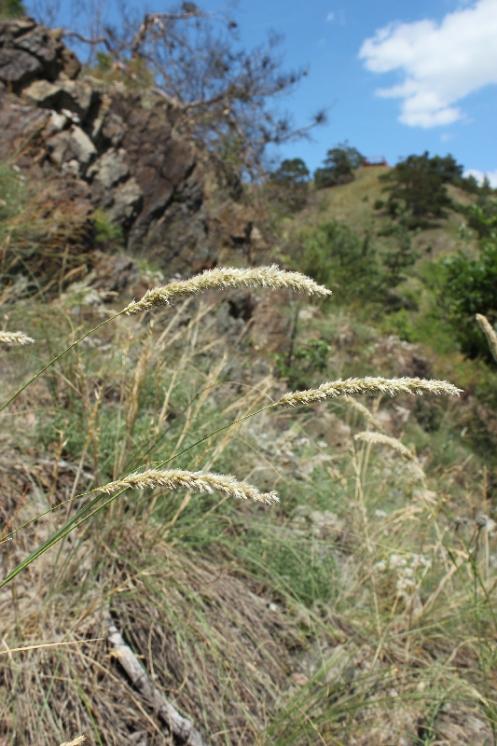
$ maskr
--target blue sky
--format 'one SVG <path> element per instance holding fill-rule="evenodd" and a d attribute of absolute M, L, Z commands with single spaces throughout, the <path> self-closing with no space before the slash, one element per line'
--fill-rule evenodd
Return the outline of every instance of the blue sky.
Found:
<path fill-rule="evenodd" d="M 322 106 L 328 109 L 329 123 L 314 132 L 313 141 L 293 143 L 282 150 L 282 156 L 302 156 L 311 169 L 318 166 L 328 148 L 346 139 L 368 157 L 384 156 L 391 164 L 404 156 L 425 151 L 441 154 L 451 152 L 465 168 L 488 173 L 497 186 L 497 0 L 420 0 L 416 3 L 394 0 L 246 0 L 227 4 L 221 0 L 199 0 L 199 6 L 208 11 L 222 11 L 231 6 L 233 15 L 239 23 L 241 39 L 246 46 L 257 45 L 271 29 L 283 35 L 282 53 L 286 67 L 309 67 L 309 75 L 292 95 L 280 103 L 291 114 L 295 123 L 302 125 Z M 171 4 L 160 0 L 143 3 L 136 0 L 131 4 L 145 10 L 167 10 Z M 58 22 L 68 24 L 73 0 L 61 0 Z"/>

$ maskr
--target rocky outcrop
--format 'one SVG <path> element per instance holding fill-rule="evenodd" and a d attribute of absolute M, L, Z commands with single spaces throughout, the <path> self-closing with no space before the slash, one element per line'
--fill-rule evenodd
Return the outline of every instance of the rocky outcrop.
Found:
<path fill-rule="evenodd" d="M 26 18 L 13 21 L 0 22 L 0 84 L 16 92 L 29 83 L 38 79 L 49 81 L 66 78 L 70 79 L 74 78 L 79 74 L 81 66 L 74 54 L 61 43 L 59 34 L 36 24 L 32 19 Z"/>
<path fill-rule="evenodd" d="M 0 84 L 3 88 L 0 103 L 0 158 L 12 160 L 33 179 L 41 179 L 45 186 L 50 180 L 64 177 L 91 207 L 104 210 L 110 220 L 121 227 L 129 250 L 158 258 L 167 272 L 198 270 L 213 265 L 228 251 L 248 252 L 254 239 L 260 239 L 244 209 L 231 198 L 213 201 L 205 184 L 215 184 L 215 177 L 205 155 L 175 128 L 177 113 L 158 96 L 131 91 L 123 82 L 108 84 L 84 74 L 77 59 L 63 44 L 58 33 L 39 26 L 30 19 L 0 22 Z"/>

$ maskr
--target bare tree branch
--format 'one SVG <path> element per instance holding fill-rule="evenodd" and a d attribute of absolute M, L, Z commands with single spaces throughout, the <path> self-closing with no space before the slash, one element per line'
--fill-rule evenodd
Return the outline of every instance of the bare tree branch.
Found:
<path fill-rule="evenodd" d="M 112 55 L 115 51 L 111 44 L 107 35 L 99 36 L 94 38 L 85 36 L 75 31 L 71 31 L 66 29 L 62 29 L 61 34 L 64 38 L 71 39 L 71 38 L 82 43 L 87 44 L 91 46 L 96 46 L 103 45 L 107 50 Z"/>
<path fill-rule="evenodd" d="M 204 15 L 194 3 L 188 2 L 182 3 L 182 12 L 178 13 L 150 13 L 146 14 L 140 26 L 131 43 L 130 48 L 132 56 L 138 55 L 143 45 L 150 30 L 154 28 L 164 32 L 168 23 L 175 21 L 202 17 Z"/>

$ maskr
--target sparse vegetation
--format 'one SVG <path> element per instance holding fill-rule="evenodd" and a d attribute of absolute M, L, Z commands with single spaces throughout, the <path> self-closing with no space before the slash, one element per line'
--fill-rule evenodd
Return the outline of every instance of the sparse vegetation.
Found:
<path fill-rule="evenodd" d="M 0 19 L 8 19 L 20 17 L 27 14 L 23 3 L 19 0 L 0 0 Z"/>

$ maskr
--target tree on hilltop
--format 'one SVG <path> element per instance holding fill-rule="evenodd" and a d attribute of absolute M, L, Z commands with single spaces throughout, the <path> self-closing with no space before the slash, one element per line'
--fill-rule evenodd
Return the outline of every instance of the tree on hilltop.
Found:
<path fill-rule="evenodd" d="M 389 173 L 383 175 L 379 178 L 386 183 L 385 190 L 389 195 L 387 202 L 387 210 L 394 218 L 403 213 L 407 224 L 409 228 L 424 227 L 430 219 L 444 217 L 446 208 L 450 207 L 452 203 L 448 194 L 446 184 L 454 179 L 454 170 L 452 162 L 436 157 L 431 159 L 427 151 L 420 156 L 411 155 L 397 164 Z"/>
<path fill-rule="evenodd" d="M 269 185 L 273 198 L 283 207 L 293 211 L 302 209 L 305 205 L 307 201 L 310 172 L 302 158 L 284 159 L 277 169 L 270 174 L 269 181 Z"/>
<path fill-rule="evenodd" d="M 350 146 L 346 143 L 342 143 L 327 151 L 327 154 L 322 167 L 316 170 L 314 176 L 315 185 L 318 189 L 330 187 L 348 183 L 354 179 L 354 171 L 365 163 L 365 157 L 355 148 Z"/>

